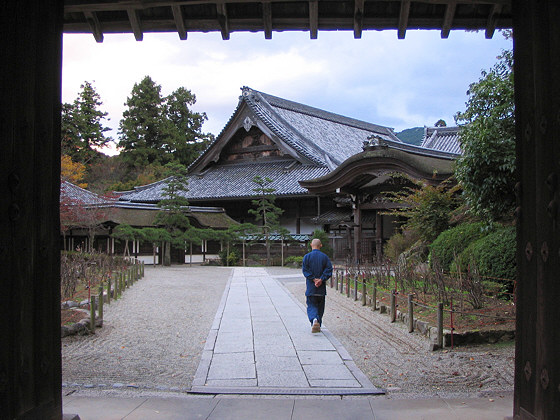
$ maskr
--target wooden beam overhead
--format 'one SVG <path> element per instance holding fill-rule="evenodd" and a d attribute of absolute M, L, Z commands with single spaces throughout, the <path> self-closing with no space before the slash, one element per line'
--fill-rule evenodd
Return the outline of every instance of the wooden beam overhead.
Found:
<path fill-rule="evenodd" d="M 503 7 L 502 5 L 494 5 L 490 14 L 488 18 L 488 21 L 486 29 L 485 34 L 486 39 L 491 39 L 493 36 L 496 28 L 498 17 L 498 16 L 501 12 Z"/>
<path fill-rule="evenodd" d="M 408 25 L 408 21 L 409 17 L 411 0 L 402 0 L 401 3 L 398 26 L 398 39 L 404 39 Z"/>
<path fill-rule="evenodd" d="M 362 34 L 363 25 L 364 7 L 364 0 L 355 0 L 354 17 L 353 30 L 354 28 L 354 39 L 360 39 Z"/>
<path fill-rule="evenodd" d="M 454 3 L 448 3 L 446 7 L 446 10 L 442 27 L 441 36 L 441 38 L 446 39 L 450 36 L 449 35 L 453 22 L 454 17 L 455 15 L 456 7 L 456 3 L 452 2 Z"/>
<path fill-rule="evenodd" d="M 217 12 L 217 18 L 221 29 L 222 39 L 225 40 L 229 40 L 230 36 L 229 24 L 228 20 L 227 11 L 227 4 L 223 3 L 216 4 Z"/>
<path fill-rule="evenodd" d="M 129 20 L 134 36 L 137 41 L 142 41 L 143 39 L 143 32 L 141 27 L 139 14 L 137 9 L 132 8 L 128 8 L 127 11 L 128 16 Z"/>
<path fill-rule="evenodd" d="M 129 0 L 125 1 L 91 0 L 86 1 L 82 0 L 64 0 L 64 9 L 65 13 L 69 13 L 82 12 L 86 10 L 93 11 L 115 11 L 124 10 L 128 7 L 140 9 L 147 9 L 157 7 L 170 7 L 174 5 L 182 6 L 208 4 L 219 4 L 234 3 L 238 4 L 257 3 L 257 0 L 150 0 Z M 467 5 L 494 5 L 511 6 L 513 0 L 460 0 L 459 3 Z M 459 0 L 415 0 L 415 2 L 427 4 L 441 5 L 445 5 Z M 298 3 L 303 0 L 269 0 L 270 2 L 281 3 Z M 367 0 L 382 3 L 392 3 L 396 0 Z"/>
<path fill-rule="evenodd" d="M 265 39 L 272 39 L 272 7 L 270 2 L 264 2 L 263 4 L 262 2 L 263 10 L 263 25 L 264 29 Z"/>
<path fill-rule="evenodd" d="M 97 43 L 102 43 L 104 39 L 103 31 L 102 31 L 100 22 L 95 12 L 86 11 L 84 14 L 87 21 L 91 29 L 93 35 Z"/>
<path fill-rule="evenodd" d="M 175 22 L 179 36 L 181 40 L 186 40 L 188 35 L 185 27 L 183 13 L 180 5 L 173 5 L 172 10 Z"/>
<path fill-rule="evenodd" d="M 309 2 L 309 16 L 310 38 L 312 39 L 317 39 L 318 35 L 318 2 L 317 0 L 313 0 Z"/>

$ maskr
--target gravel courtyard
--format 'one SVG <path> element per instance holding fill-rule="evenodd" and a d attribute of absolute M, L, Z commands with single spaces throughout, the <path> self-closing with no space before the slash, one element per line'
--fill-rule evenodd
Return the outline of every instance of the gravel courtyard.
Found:
<path fill-rule="evenodd" d="M 145 277 L 125 292 L 124 298 L 105 306 L 104 325 L 95 335 L 66 337 L 62 341 L 62 354 L 63 380 L 65 387 L 123 390 L 185 391 L 190 389 L 206 339 L 231 271 L 224 267 L 176 266 L 169 268 L 147 266 Z M 510 343 L 493 346 L 460 347 L 452 351 L 430 352 L 426 338 L 407 332 L 401 323 L 390 324 L 387 316 L 372 312 L 370 308 L 328 289 L 324 324 L 346 348 L 358 366 L 375 385 L 387 389 L 390 398 L 415 398 L 435 396 L 497 395 L 513 391 L 514 345 Z M 282 282 L 302 303 L 305 288 L 303 282 L 286 279 Z M 297 269 L 269 268 L 269 274 L 282 276 L 300 273 Z"/>

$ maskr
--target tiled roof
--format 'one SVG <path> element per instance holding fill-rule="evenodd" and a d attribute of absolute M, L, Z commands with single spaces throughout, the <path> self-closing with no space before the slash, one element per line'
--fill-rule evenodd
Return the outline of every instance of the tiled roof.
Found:
<path fill-rule="evenodd" d="M 459 137 L 459 127 L 425 127 L 424 132 L 424 136 L 421 147 L 445 152 L 453 153 L 459 155 L 461 152 Z"/>
<path fill-rule="evenodd" d="M 329 112 L 260 92 L 247 87 L 242 87 L 242 97 L 256 114 L 284 141 L 315 162 L 324 165 L 329 166 L 333 169 L 350 156 L 360 152 L 364 141 L 373 133 L 385 139 L 400 142 L 391 128 L 380 126 Z"/>
<path fill-rule="evenodd" d="M 386 140 L 401 142 L 390 128 L 369 123 L 329 112 L 260 92 L 248 87 L 243 87 L 239 103 L 231 118 L 213 143 L 191 164 L 190 168 L 196 167 L 208 154 L 219 153 L 214 146 L 221 143 L 228 127 L 237 119 L 241 110 L 245 104 L 259 120 L 263 124 L 281 141 L 297 152 L 300 156 L 302 163 L 315 164 L 333 169 L 350 156 L 361 151 L 362 144 L 370 136 L 374 134 L 379 136 Z"/>
<path fill-rule="evenodd" d="M 310 237 L 306 234 L 290 234 L 286 236 L 282 237 L 281 235 L 277 234 L 269 234 L 269 240 L 274 241 L 281 241 L 283 238 L 285 241 L 294 240 L 292 241 L 302 242 L 309 241 Z M 259 241 L 263 239 L 261 235 L 246 235 L 243 239 L 250 241 Z"/>
<path fill-rule="evenodd" d="M 353 225 L 353 217 L 352 210 L 348 209 L 343 209 L 340 208 L 336 209 L 330 210 L 315 217 L 311 220 L 316 224 L 321 224 L 338 225 L 344 223 L 348 225 Z"/>
<path fill-rule="evenodd" d="M 275 196 L 297 195 L 306 195 L 308 191 L 299 185 L 298 180 L 314 178 L 325 175 L 329 172 L 327 168 L 313 165 L 302 165 L 297 162 L 294 166 L 294 161 L 284 160 L 266 162 L 225 164 L 211 167 L 201 175 L 193 174 L 188 177 L 188 188 L 187 199 L 193 200 L 251 197 L 257 196 L 253 190 L 257 185 L 252 181 L 255 176 L 268 177 L 274 181 L 266 187 L 275 188 Z M 161 200 L 166 180 L 163 180 L 121 195 L 120 200 L 139 202 L 156 202 Z"/>
<path fill-rule="evenodd" d="M 67 199 L 70 203 L 71 202 L 79 203 L 83 205 L 96 205 L 103 204 L 108 202 L 108 200 L 101 197 L 94 193 L 79 187 L 67 181 L 61 181 L 60 193 L 61 195 L 60 200 L 63 201 Z"/>

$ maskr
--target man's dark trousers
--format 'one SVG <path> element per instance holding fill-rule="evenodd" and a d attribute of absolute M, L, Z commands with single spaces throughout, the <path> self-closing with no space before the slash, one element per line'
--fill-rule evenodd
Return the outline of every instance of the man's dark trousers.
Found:
<path fill-rule="evenodd" d="M 318 295 L 312 295 L 306 297 L 307 308 L 307 312 L 310 323 L 313 324 L 313 320 L 316 318 L 320 325 L 322 325 L 322 318 L 324 313 L 325 305 L 325 295 L 320 296 Z"/>

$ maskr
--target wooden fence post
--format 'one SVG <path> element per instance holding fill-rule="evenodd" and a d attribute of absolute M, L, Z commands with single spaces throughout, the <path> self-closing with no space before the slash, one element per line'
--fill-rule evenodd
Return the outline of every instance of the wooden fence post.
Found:
<path fill-rule="evenodd" d="M 107 282 L 107 303 L 110 304 L 111 302 L 111 286 L 112 280 L 111 282 L 112 275 L 111 273 L 108 277 Z"/>
<path fill-rule="evenodd" d="M 104 294 L 104 290 L 103 283 L 100 284 L 99 289 L 98 308 L 99 317 L 101 321 L 103 318 L 103 314 Z"/>
<path fill-rule="evenodd" d="M 372 309 L 373 311 L 377 310 L 377 282 L 373 282 L 372 289 Z"/>
<path fill-rule="evenodd" d="M 408 327 L 409 333 L 412 333 L 414 330 L 413 305 L 413 294 L 409 294 L 408 297 Z"/>
<path fill-rule="evenodd" d="M 95 313 L 96 307 L 95 300 L 96 298 L 93 294 L 90 299 L 90 331 L 95 334 Z"/>
<path fill-rule="evenodd" d="M 353 291 L 354 301 L 357 301 L 358 299 L 358 275 L 359 277 L 358 273 L 354 278 L 354 289 Z"/>
<path fill-rule="evenodd" d="M 396 320 L 396 296 L 394 292 L 395 291 L 391 291 L 390 301 L 391 313 L 391 323 L 395 322 Z"/>
<path fill-rule="evenodd" d="M 339 270 L 336 270 L 335 286 L 335 290 L 338 291 L 339 289 Z"/>
<path fill-rule="evenodd" d="M 443 349 L 443 303 L 438 303 L 437 320 L 437 345 L 439 349 Z"/>
<path fill-rule="evenodd" d="M 348 273 L 346 276 L 346 295 L 349 299 L 350 295 L 350 277 Z"/>
<path fill-rule="evenodd" d="M 367 302 L 366 300 L 367 290 L 367 286 L 365 276 L 365 274 L 362 278 L 362 306 L 366 306 Z"/>

